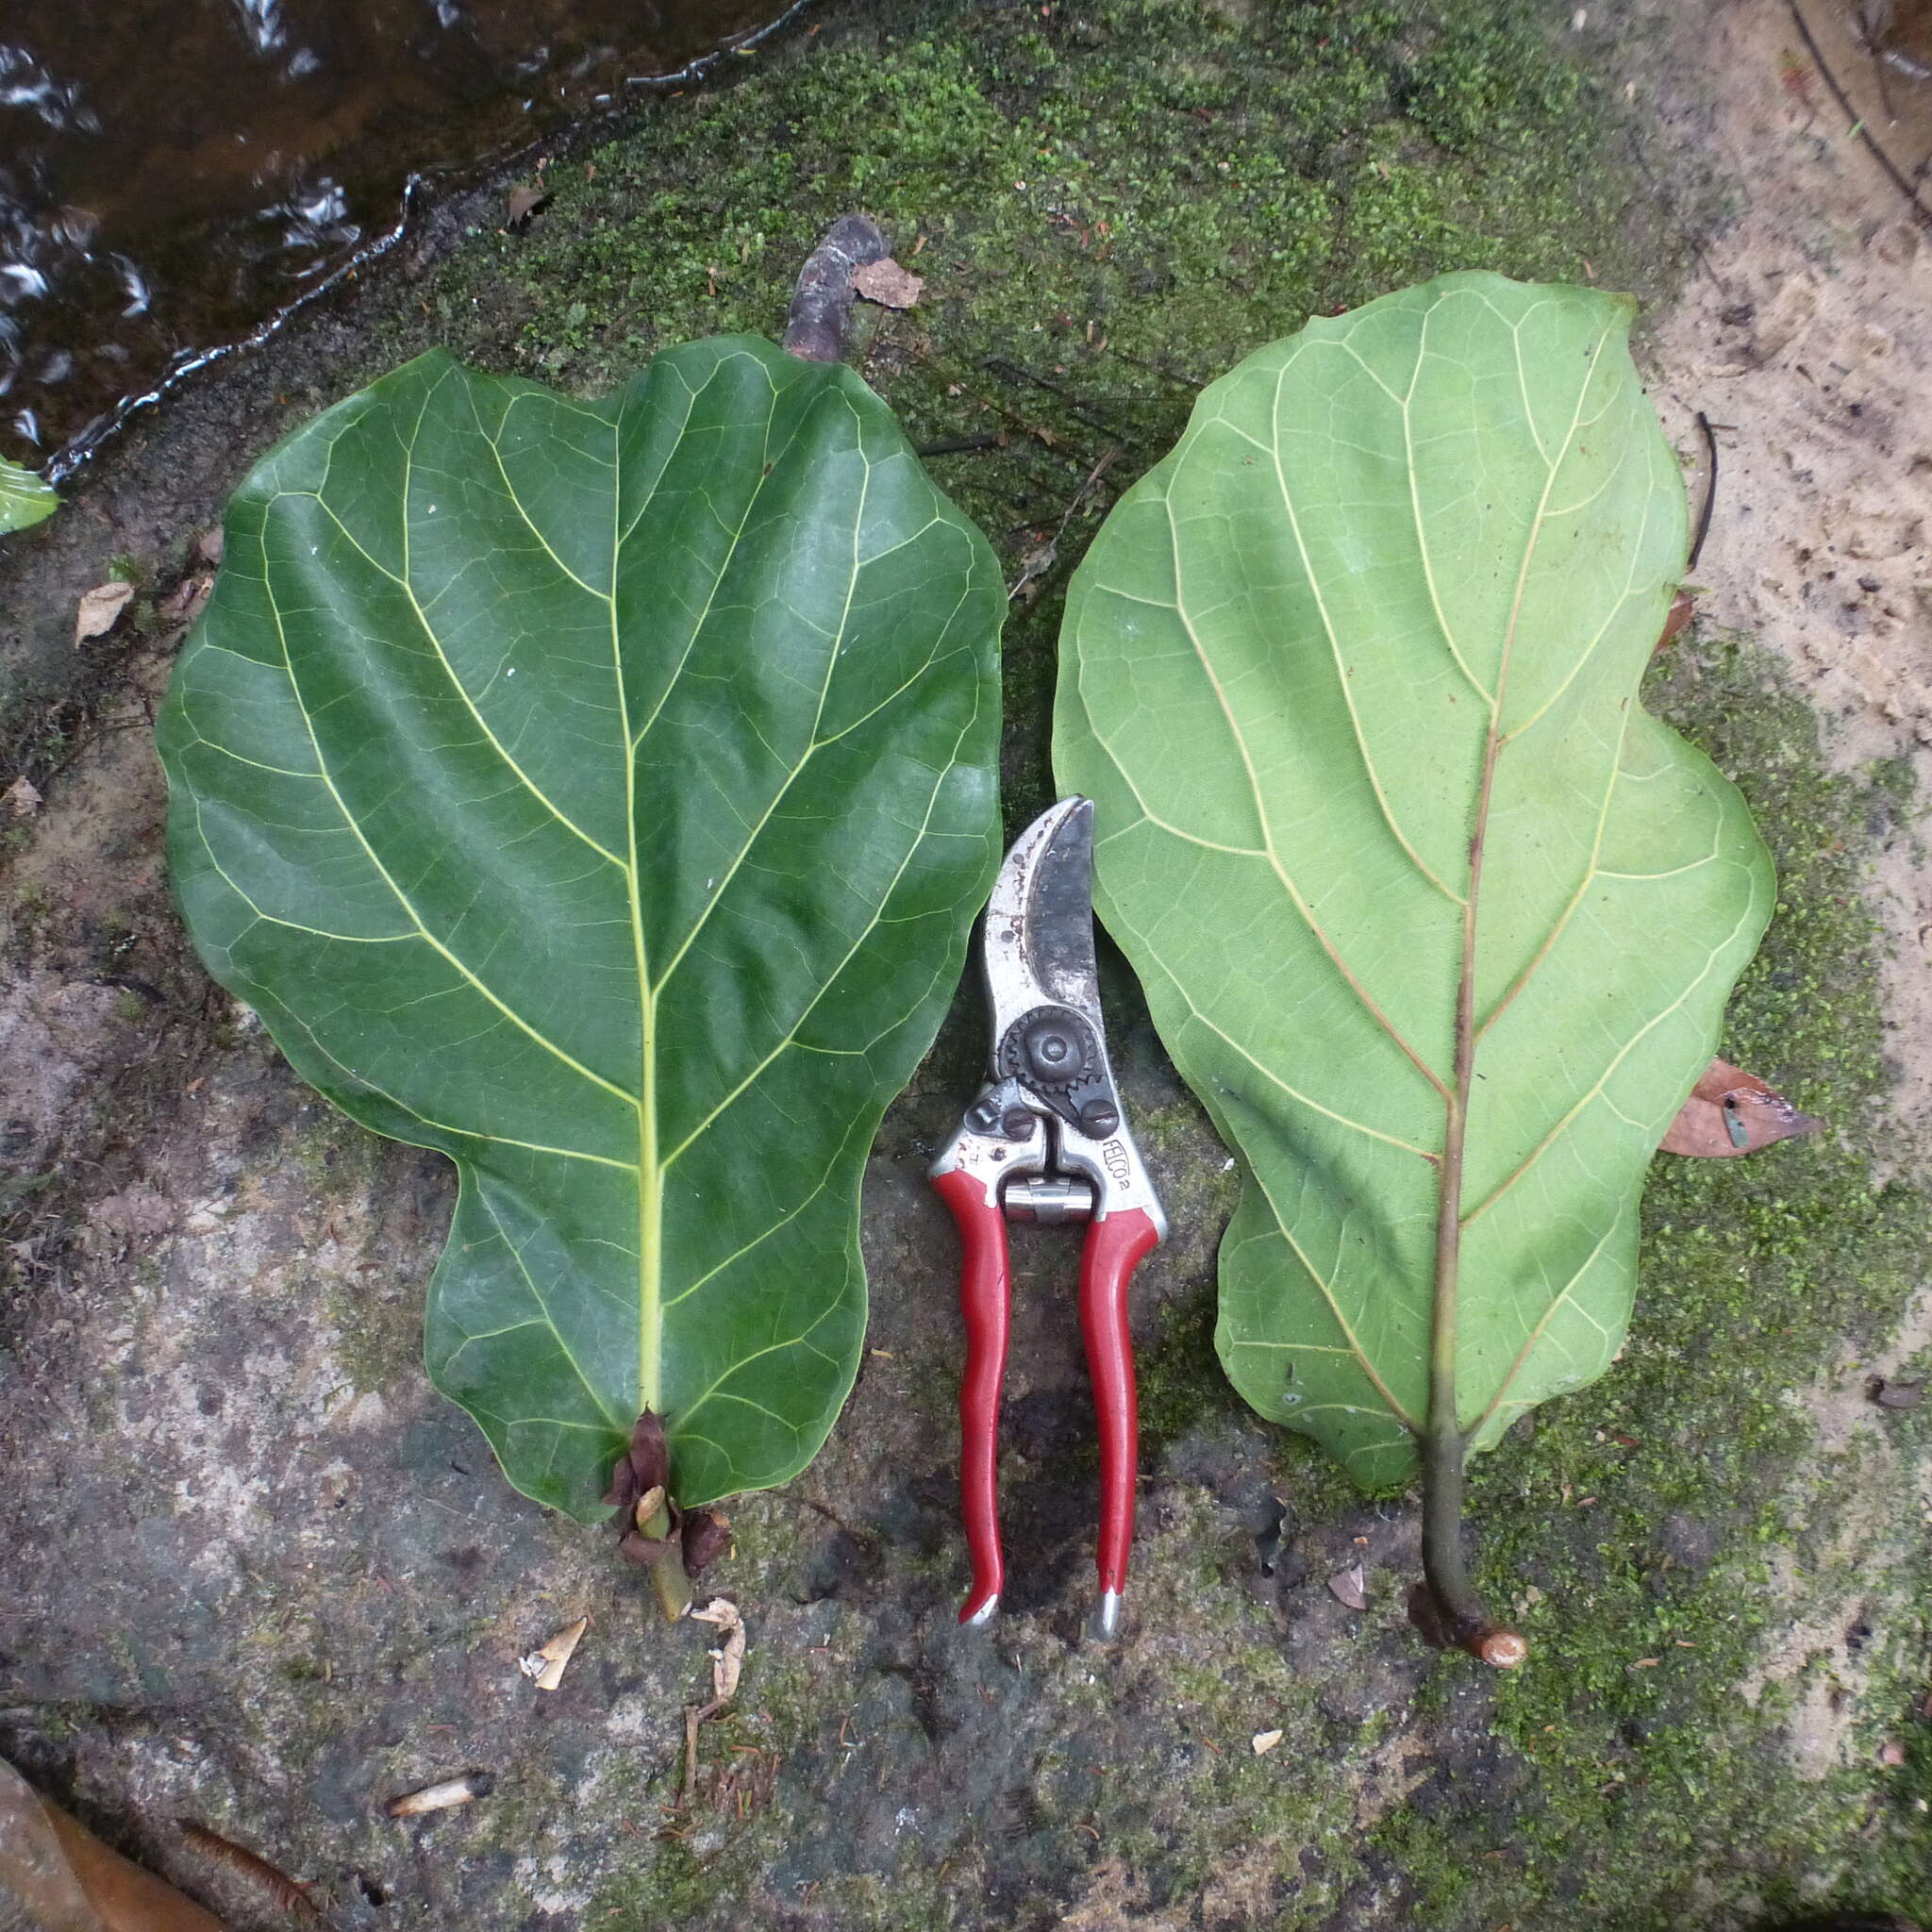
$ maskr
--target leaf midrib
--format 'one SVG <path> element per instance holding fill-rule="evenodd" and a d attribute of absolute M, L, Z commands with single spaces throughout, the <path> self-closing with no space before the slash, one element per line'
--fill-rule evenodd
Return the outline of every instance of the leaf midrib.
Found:
<path fill-rule="evenodd" d="M 1441 1155 L 1427 1154 L 1439 1174 L 1438 1277 L 1432 1291 L 1432 1327 L 1449 1334 L 1448 1417 L 1452 1427 L 1456 1419 L 1453 1350 L 1457 1301 L 1454 1277 L 1460 1234 L 1461 1156 L 1479 1046 L 1484 1034 L 1530 980 L 1555 944 L 1592 878 L 1621 758 L 1611 759 L 1589 870 L 1545 942 L 1477 1030 L 1474 1023 L 1474 953 L 1491 790 L 1500 753 L 1550 708 L 1548 703 L 1514 732 L 1501 729 L 1518 626 L 1537 547 L 1547 521 L 1551 493 L 1573 447 L 1605 348 L 1615 330 L 1607 324 L 1598 335 L 1577 389 L 1570 424 L 1554 458 L 1543 445 L 1524 391 L 1524 421 L 1545 464 L 1545 478 L 1519 567 L 1494 692 L 1483 691 L 1489 709 L 1477 806 L 1473 824 L 1470 886 L 1467 895 L 1447 894 L 1464 908 L 1462 961 L 1457 980 L 1457 1041 L 1451 1080 L 1444 1083 L 1382 1010 L 1308 908 L 1279 858 L 1246 738 L 1186 606 L 1178 535 L 1170 490 L 1163 486 L 1160 498 L 1170 529 L 1175 587 L 1173 606 L 1210 687 L 1246 772 L 1264 847 L 1257 856 L 1266 859 L 1317 942 L 1377 1026 L 1428 1079 L 1444 1104 L 1444 1145 Z M 1416 866 L 1417 873 L 1437 890 L 1448 891 L 1440 877 L 1421 860 L 1395 821 L 1367 755 L 1341 662 L 1339 642 L 1307 547 L 1282 462 L 1278 425 L 1269 445 L 1283 505 L 1349 708 L 1352 729 L 1386 824 Z M 1394 1398 L 1340 1309 L 1334 1291 L 1290 1237 L 1291 1244 L 1329 1304 L 1357 1362 L 1393 1413 L 1414 1436 L 1425 1432 Z M 1410 504 L 1419 555 L 1445 646 L 1464 677 L 1481 692 L 1441 608 L 1411 459 Z M 1410 402 L 1425 357 L 1430 311 L 1424 313 L 1408 395 L 1400 396 L 1375 378 L 1402 413 L 1406 450 L 1411 446 Z M 1622 597 L 1550 703 L 1561 696 L 1614 621 Z M 1278 369 L 1272 422 L 1277 424 L 1291 358 Z M 1118 758 L 1109 754 L 1149 822 L 1157 824 Z M 1263 1180 L 1262 1191 L 1277 1226 L 1287 1235 L 1287 1224 Z M 1510 326 L 1522 383 L 1524 376 L 1519 320 Z M 1551 1135 L 1512 1179 L 1520 1177 L 1557 1136 Z M 1359 363 L 1363 360 L 1346 341 L 1334 344 Z M 1461 1439 L 1466 1443 L 1494 1407 Z M 1446 1246 L 1449 1280 L 1441 1279 Z M 1429 1409 L 1433 1415 L 1439 1399 L 1432 1394 Z"/>
<path fill-rule="evenodd" d="M 1569 457 L 1610 329 L 1607 325 L 1598 335 L 1578 387 L 1571 422 L 1554 458 L 1546 458 L 1546 476 L 1524 546 L 1504 637 L 1471 837 L 1469 891 L 1464 914 L 1461 963 L 1456 996 L 1454 1098 L 1446 1108 L 1443 1158 L 1439 1171 L 1440 1191 L 1436 1265 L 1432 1300 L 1432 1337 L 1428 1433 L 1439 1441 L 1452 1439 L 1464 1450 L 1480 1422 L 1465 1432 L 1458 1422 L 1457 1364 L 1461 1199 L 1469 1108 L 1481 1042 L 1474 1014 L 1476 949 L 1493 777 L 1507 741 L 1502 726 L 1522 608 L 1556 481 Z M 1606 781 L 1607 795 L 1614 790 L 1619 760 L 1612 760 Z M 1541 455 L 1543 449 L 1525 398 L 1525 416 Z M 1426 353 L 1426 313 L 1419 345 L 1419 358 Z M 1512 339 L 1521 366 L 1521 339 L 1512 328 Z"/>

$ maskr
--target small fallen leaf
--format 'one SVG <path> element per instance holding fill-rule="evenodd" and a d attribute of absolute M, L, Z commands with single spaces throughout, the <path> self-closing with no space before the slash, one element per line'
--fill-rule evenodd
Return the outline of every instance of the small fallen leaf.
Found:
<path fill-rule="evenodd" d="M 1631 1669 L 1646 1669 L 1657 1667 L 1660 1663 L 1661 1659 L 1657 1657 L 1638 1658 L 1632 1665 Z"/>
<path fill-rule="evenodd" d="M 1907 1410 L 1919 1408 L 1924 1402 L 1925 1390 L 1924 1382 L 1890 1382 L 1877 1377 L 1872 1387 L 1873 1400 L 1881 1407 L 1892 1410 Z"/>
<path fill-rule="evenodd" d="M 924 286 L 924 278 L 904 268 L 891 257 L 856 268 L 851 276 L 851 287 L 862 298 L 894 309 L 908 309 L 917 303 Z"/>
<path fill-rule="evenodd" d="M 8 816 L 15 819 L 30 818 L 37 811 L 43 801 L 42 795 L 25 775 L 20 775 L 0 795 L 0 804 L 4 804 Z"/>
<path fill-rule="evenodd" d="M 1907 1753 L 1904 1743 L 1898 1740 L 1887 1740 L 1881 1747 L 1878 1754 L 1879 1763 L 1890 1768 L 1897 1768 L 1906 1764 Z"/>
<path fill-rule="evenodd" d="M 692 1619 L 716 1624 L 723 1634 L 722 1646 L 709 1652 L 713 1663 L 713 1699 L 720 1704 L 728 1701 L 735 1693 L 740 1680 L 746 1645 L 745 1632 L 738 1607 L 728 1599 L 715 1598 L 702 1609 L 692 1608 Z"/>
<path fill-rule="evenodd" d="M 1660 1144 L 1662 1151 L 1696 1158 L 1728 1158 L 1756 1151 L 1782 1140 L 1814 1134 L 1825 1123 L 1800 1111 L 1764 1081 L 1715 1058 L 1696 1083 Z"/>
<path fill-rule="evenodd" d="M 1257 1757 L 1263 1756 L 1276 1747 L 1282 1740 L 1284 1733 L 1280 1728 L 1256 1733 L 1251 1741 L 1252 1752 Z"/>
<path fill-rule="evenodd" d="M 1679 588 L 1670 607 L 1655 652 L 1661 653 L 1679 636 L 1689 624 L 1694 609 L 1694 593 L 1688 589 Z"/>
<path fill-rule="evenodd" d="M 527 184 L 518 184 L 510 189 L 508 193 L 506 225 L 512 230 L 521 231 L 526 227 L 534 216 L 547 205 L 551 197 L 547 190 Z"/>
<path fill-rule="evenodd" d="M 225 536 L 223 528 L 217 525 L 197 534 L 191 545 L 191 558 L 194 562 L 212 568 L 220 563 L 224 553 Z"/>
<path fill-rule="evenodd" d="M 1351 1609 L 1363 1610 L 1367 1607 L 1364 1568 L 1359 1562 L 1347 1571 L 1331 1575 L 1327 1580 L 1327 1588 L 1337 1600 Z"/>
<path fill-rule="evenodd" d="M 135 587 L 130 583 L 116 580 L 102 584 L 83 593 L 77 606 L 75 640 L 76 645 L 106 635 L 112 629 L 135 594 Z"/>
<path fill-rule="evenodd" d="M 443 1780 L 391 1800 L 385 1808 L 391 1817 L 404 1818 L 419 1816 L 463 1806 L 489 1795 L 494 1790 L 494 1779 L 489 1773 L 470 1772 L 453 1779 Z"/>
<path fill-rule="evenodd" d="M 520 1669 L 534 1681 L 539 1690 L 553 1691 L 559 1687 L 564 1671 L 588 1626 L 589 1617 L 582 1617 L 571 1625 L 552 1636 L 543 1645 L 519 1660 Z"/>

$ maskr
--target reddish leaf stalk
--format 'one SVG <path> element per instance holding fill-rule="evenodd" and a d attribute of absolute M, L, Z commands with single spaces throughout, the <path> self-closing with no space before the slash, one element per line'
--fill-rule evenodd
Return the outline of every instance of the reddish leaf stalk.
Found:
<path fill-rule="evenodd" d="M 1464 911 L 1461 967 L 1457 996 L 1452 1091 L 1445 1097 L 1445 1140 L 1440 1169 L 1435 1282 L 1432 1302 L 1428 1417 L 1422 1438 L 1424 1566 L 1443 1639 L 1497 1668 L 1521 1663 L 1527 1648 L 1519 1633 L 1492 1622 L 1466 1573 L 1460 1532 L 1468 1439 L 1459 1428 L 1456 1373 L 1457 1297 L 1465 1141 L 1477 1038 L 1474 1010 L 1477 909 L 1492 782 L 1502 741 L 1498 718 L 1489 730 L 1470 851 L 1470 886 Z M 1498 707 L 1507 677 L 1507 654 L 1498 682 Z"/>

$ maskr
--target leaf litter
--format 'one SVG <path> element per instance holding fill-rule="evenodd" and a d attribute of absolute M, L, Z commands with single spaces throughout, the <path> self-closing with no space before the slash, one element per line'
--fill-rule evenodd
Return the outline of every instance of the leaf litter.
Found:
<path fill-rule="evenodd" d="M 77 604 L 75 635 L 76 646 L 105 636 L 111 632 L 135 595 L 135 586 L 125 581 L 114 580 L 97 586 L 83 593 Z"/>

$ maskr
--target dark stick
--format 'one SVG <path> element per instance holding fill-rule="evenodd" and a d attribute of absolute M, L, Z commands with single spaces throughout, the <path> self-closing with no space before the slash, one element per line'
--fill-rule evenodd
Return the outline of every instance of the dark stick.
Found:
<path fill-rule="evenodd" d="M 926 458 L 981 451 L 999 446 L 1004 440 L 1000 434 L 993 432 L 917 446 L 914 453 L 922 458 Z"/>
<path fill-rule="evenodd" d="M 1713 426 L 1704 411 L 1698 410 L 1695 419 L 1705 440 L 1707 458 L 1707 476 L 1706 491 L 1693 540 L 1687 560 L 1686 575 L 1694 572 L 1711 525 L 1718 482 L 1718 449 Z"/>
<path fill-rule="evenodd" d="M 1915 185 L 1899 168 L 1871 132 L 1832 71 L 1795 0 L 1786 0 L 1797 30 L 1819 73 L 1865 145 L 1927 228 L 1932 228 L 1932 208 L 1922 199 Z"/>
<path fill-rule="evenodd" d="M 1131 442 L 1136 439 L 1124 436 L 1106 421 L 1089 412 L 1070 391 L 1052 380 L 1006 358 L 997 357 L 988 358 L 980 365 L 990 373 L 1008 382 L 1033 385 L 1057 397 L 1074 419 L 1116 441 Z"/>
<path fill-rule="evenodd" d="M 865 215 L 846 215 L 835 222 L 801 269 L 789 309 L 782 345 L 790 353 L 802 358 L 835 363 L 842 358 L 854 293 L 850 279 L 856 269 L 885 258 L 889 252 L 883 232 Z"/>

